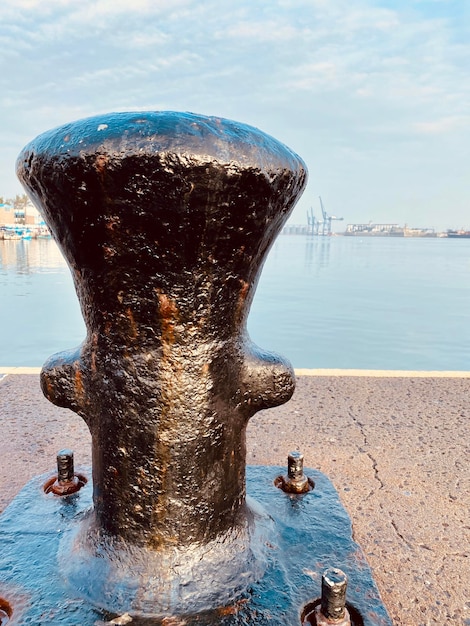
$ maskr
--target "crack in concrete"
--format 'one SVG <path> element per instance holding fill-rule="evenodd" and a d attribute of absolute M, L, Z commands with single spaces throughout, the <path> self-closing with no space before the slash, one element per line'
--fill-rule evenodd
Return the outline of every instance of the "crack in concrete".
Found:
<path fill-rule="evenodd" d="M 359 451 L 363 453 L 368 457 L 371 462 L 372 467 L 374 474 L 374 478 L 379 484 L 379 490 L 383 489 L 385 485 L 380 476 L 377 459 L 375 458 L 367 448 L 369 444 L 367 437 L 364 430 L 365 425 L 357 418 L 351 410 L 348 411 L 349 415 L 355 424 L 359 429 L 363 439 L 365 448 L 359 448 Z M 375 492 L 375 490 L 372 490 L 365 499 L 369 499 Z"/>
<path fill-rule="evenodd" d="M 353 422 L 359 429 L 363 439 L 365 449 L 359 448 L 360 452 L 365 453 L 371 462 L 372 468 L 374 472 L 374 478 L 379 484 L 378 492 L 379 491 L 385 488 L 385 484 L 382 479 L 381 479 L 377 460 L 367 448 L 369 444 L 365 431 L 365 424 L 360 421 L 353 413 L 352 408 L 348 412 Z M 400 531 L 397 524 L 394 519 L 391 511 L 385 511 L 383 505 L 379 502 L 380 509 L 389 516 L 391 525 L 396 535 L 409 549 L 413 549 L 413 545 L 408 541 Z M 363 499 L 366 501 L 374 495 L 376 490 L 371 490 L 367 496 Z"/>
<path fill-rule="evenodd" d="M 408 546 L 409 549 L 413 550 L 414 546 L 409 542 L 399 530 L 397 525 L 390 511 L 388 511 L 389 516 L 391 521 L 391 525 L 394 530 L 396 534 L 404 544 Z M 383 507 L 381 506 L 381 507 L 383 511 Z"/>

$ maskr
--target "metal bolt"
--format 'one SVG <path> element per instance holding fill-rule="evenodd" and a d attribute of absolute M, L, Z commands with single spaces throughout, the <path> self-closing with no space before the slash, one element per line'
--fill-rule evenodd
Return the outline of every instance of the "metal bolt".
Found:
<path fill-rule="evenodd" d="M 73 480 L 74 474 L 74 454 L 72 450 L 68 449 L 62 449 L 57 454 L 57 479 L 59 483 L 69 482 Z"/>
<path fill-rule="evenodd" d="M 283 490 L 290 493 L 303 493 L 310 490 L 310 485 L 308 479 L 303 472 L 303 465 L 304 455 L 297 451 L 293 451 L 288 456 L 288 473 L 287 477 L 283 482 Z"/>
<path fill-rule="evenodd" d="M 288 456 L 288 477 L 292 480 L 298 480 L 304 478 L 303 471 L 303 463 L 304 457 L 301 453 L 297 451 L 292 451 Z"/>
<path fill-rule="evenodd" d="M 332 624 L 336 626 L 351 626 L 350 616 L 346 606 L 347 576 L 343 571 L 337 568 L 329 568 L 322 574 L 321 603 L 316 609 L 316 620 L 317 626 L 326 626 Z"/>
<path fill-rule="evenodd" d="M 9 602 L 3 598 L 0 598 L 0 625 L 6 624 L 9 623 L 11 617 L 13 612 L 12 608 Z"/>
<path fill-rule="evenodd" d="M 74 458 L 73 451 L 69 449 L 62 449 L 57 454 L 57 478 L 50 487 L 50 491 L 56 495 L 62 496 L 72 494 L 79 490 L 82 484 L 74 472 Z"/>

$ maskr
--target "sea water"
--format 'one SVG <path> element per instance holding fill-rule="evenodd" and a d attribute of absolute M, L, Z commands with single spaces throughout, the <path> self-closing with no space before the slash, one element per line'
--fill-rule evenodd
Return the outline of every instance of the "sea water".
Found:
<path fill-rule="evenodd" d="M 250 313 L 248 327 L 252 339 L 264 349 L 276 351 L 289 358 L 296 368 L 346 368 L 424 370 L 470 370 L 470 241 L 440 238 L 346 237 L 316 237 L 297 235 L 281 235 L 275 242 L 265 263 Z M 53 240 L 0 241 L 0 366 L 40 366 L 52 353 L 77 346 L 86 334 L 69 270 Z"/>

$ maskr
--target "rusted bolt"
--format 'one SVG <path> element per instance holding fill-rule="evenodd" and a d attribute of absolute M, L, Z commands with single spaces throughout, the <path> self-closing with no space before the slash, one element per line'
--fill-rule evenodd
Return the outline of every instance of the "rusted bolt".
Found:
<path fill-rule="evenodd" d="M 83 483 L 78 476 L 75 475 L 74 470 L 74 454 L 72 450 L 68 449 L 63 449 L 58 452 L 57 457 L 57 478 L 48 489 L 56 495 L 69 495 L 79 490 Z"/>
<path fill-rule="evenodd" d="M 341 569 L 335 568 L 328 568 L 322 576 L 321 602 L 315 609 L 316 626 L 351 626 L 351 620 L 349 612 L 346 607 L 347 576 Z"/>
<path fill-rule="evenodd" d="M 64 449 L 59 451 L 57 455 L 58 482 L 63 483 L 72 481 L 74 476 L 74 454 L 72 450 L 68 449 Z"/>
<path fill-rule="evenodd" d="M 288 478 L 293 482 L 300 485 L 304 485 L 307 481 L 306 477 L 303 473 L 303 463 L 304 457 L 301 453 L 297 451 L 292 451 L 288 456 Z"/>
<path fill-rule="evenodd" d="M 277 478 L 275 482 L 276 486 L 288 493 L 300 494 L 310 491 L 314 487 L 313 483 L 303 472 L 303 463 L 304 455 L 297 451 L 293 451 L 288 456 L 288 470 L 287 477 L 282 476 Z"/>
<path fill-rule="evenodd" d="M 13 610 L 9 602 L 3 598 L 0 598 L 0 626 L 5 626 L 9 623 L 12 616 Z"/>

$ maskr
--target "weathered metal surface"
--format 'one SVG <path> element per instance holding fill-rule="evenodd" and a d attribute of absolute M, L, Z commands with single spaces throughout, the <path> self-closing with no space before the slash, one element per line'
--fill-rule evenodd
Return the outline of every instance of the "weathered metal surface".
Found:
<path fill-rule="evenodd" d="M 120 614 L 101 611 L 83 599 L 81 589 L 68 586 L 62 575 L 62 560 L 69 557 L 68 547 L 84 516 L 93 505 L 91 480 L 73 496 L 59 497 L 44 494 L 43 485 L 49 476 L 38 476 L 25 487 L 0 517 L 0 596 L 11 603 L 12 612 L 10 626 L 78 626 L 96 626 L 112 622 L 140 626 L 291 626 L 314 623 L 303 619 L 304 613 L 310 614 L 321 595 L 322 573 L 330 566 L 340 567 L 348 577 L 347 607 L 350 611 L 353 626 L 391 626 L 391 621 L 381 601 L 369 568 L 359 547 L 353 540 L 350 521 L 329 479 L 316 470 L 306 468 L 305 472 L 315 483 L 315 489 L 303 495 L 290 495 L 275 487 L 274 480 L 284 469 L 280 467 L 247 466 L 247 496 L 257 502 L 258 519 L 265 532 L 264 543 L 266 566 L 264 574 L 227 604 L 218 604 L 213 610 L 197 614 L 175 615 L 170 612 L 163 619 L 123 616 L 119 622 Z M 82 585 L 100 581 L 85 581 L 90 572 L 83 572 Z M 89 469 L 81 468 L 80 473 L 89 476 Z"/>
<path fill-rule="evenodd" d="M 245 428 L 248 420 L 256 411 L 284 403 L 295 389 L 292 368 L 288 362 L 251 344 L 245 323 L 262 264 L 276 234 L 281 230 L 306 182 L 306 168 L 301 159 L 281 143 L 255 129 L 223 119 L 168 112 L 116 113 L 72 123 L 39 136 L 24 149 L 17 162 L 17 174 L 45 219 L 70 266 L 87 329 L 87 338 L 78 349 L 53 356 L 44 366 L 40 379 L 47 399 L 78 412 L 86 422 L 92 435 L 94 507 L 82 524 L 70 554 L 66 575 L 78 585 L 85 569 L 99 572 L 90 585 L 82 581 L 82 593 L 97 605 L 151 614 L 209 608 L 217 597 L 227 601 L 261 573 L 264 561 L 256 551 L 256 515 L 245 503 Z"/>
<path fill-rule="evenodd" d="M 12 623 L 47 625 L 156 624 L 163 626 L 270 624 L 285 626 L 310 622 L 309 606 L 316 606 L 321 572 L 329 565 L 341 566 L 351 579 L 350 603 L 355 626 L 384 626 L 390 623 L 358 547 L 352 541 L 349 521 L 327 479 L 315 471 L 304 477 L 301 454 L 292 455 L 287 479 L 276 474 L 276 468 L 248 468 L 248 490 L 245 475 L 245 428 L 254 412 L 286 402 L 295 388 L 292 367 L 282 358 L 254 347 L 247 334 L 246 321 L 261 267 L 273 240 L 285 222 L 305 184 L 307 171 L 301 159 L 280 143 L 257 130 L 230 121 L 187 114 L 147 113 L 115 114 L 83 120 L 41 135 L 24 149 L 17 162 L 17 173 L 44 217 L 70 266 L 87 329 L 86 341 L 76 349 L 53 356 L 42 369 L 41 384 L 46 397 L 57 405 L 71 408 L 84 418 L 92 435 L 93 481 L 79 473 L 81 491 L 62 497 L 48 492 L 48 487 L 74 480 L 67 453 L 62 457 L 57 479 L 40 477 L 28 485 L 0 519 L 0 567 L 3 583 L 0 592 L 13 607 Z M 287 484 L 294 491 L 311 490 L 294 496 L 275 487 Z"/>

